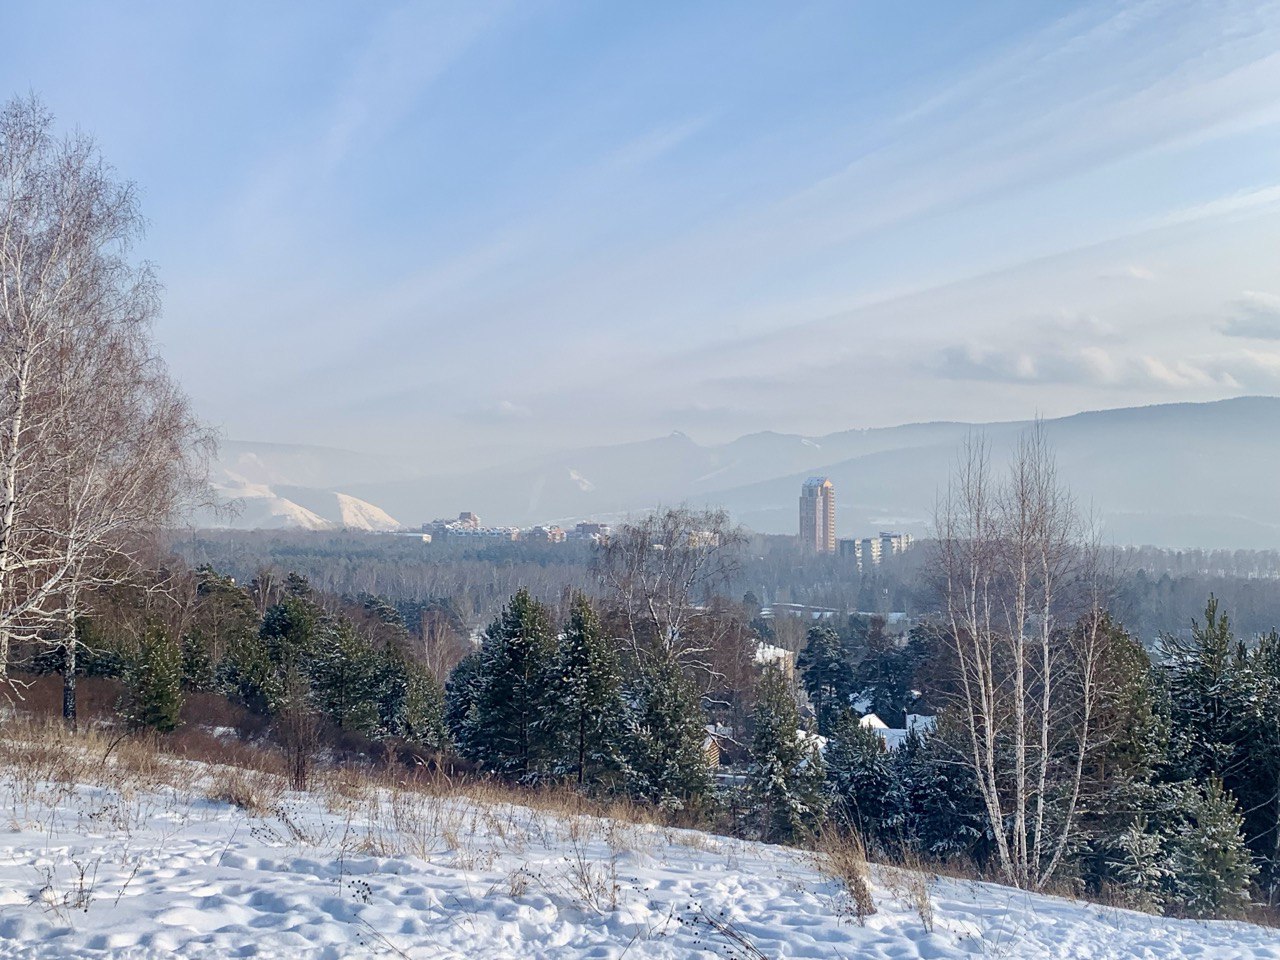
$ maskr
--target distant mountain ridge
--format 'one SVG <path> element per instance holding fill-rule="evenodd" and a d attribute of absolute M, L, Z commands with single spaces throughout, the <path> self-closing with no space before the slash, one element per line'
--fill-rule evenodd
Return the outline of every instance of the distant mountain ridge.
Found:
<path fill-rule="evenodd" d="M 336 514 L 314 496 L 341 493 L 411 525 L 473 509 L 486 523 L 519 525 L 617 517 L 664 503 L 724 505 L 739 521 L 761 532 L 794 533 L 799 485 L 809 474 L 829 475 L 836 487 L 840 536 L 864 536 L 889 527 L 925 534 L 960 445 L 972 431 L 984 433 L 998 462 L 1032 422 L 1023 420 L 982 424 L 943 421 L 844 431 L 816 437 L 760 431 L 723 444 L 701 445 L 681 433 L 639 442 L 566 451 L 475 472 L 414 478 L 403 466 L 340 451 L 272 445 L 238 445 L 222 456 L 224 468 L 330 523 Z M 1064 478 L 1078 498 L 1097 512 L 1109 541 L 1180 547 L 1280 548 L 1280 499 L 1275 478 L 1280 467 L 1280 397 L 1249 397 L 1206 403 L 1183 403 L 1094 411 L 1044 421 Z M 326 483 L 303 482 L 314 477 L 340 478 Z"/>

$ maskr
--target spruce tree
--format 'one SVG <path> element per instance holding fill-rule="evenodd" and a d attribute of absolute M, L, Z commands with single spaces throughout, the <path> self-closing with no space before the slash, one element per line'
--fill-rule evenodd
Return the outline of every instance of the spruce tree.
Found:
<path fill-rule="evenodd" d="M 891 834 L 895 784 L 895 773 L 882 740 L 874 731 L 862 725 L 853 710 L 844 710 L 837 721 L 824 755 L 827 779 L 836 802 L 836 809 L 842 821 L 856 830 L 864 840 L 885 845 Z"/>
<path fill-rule="evenodd" d="M 806 645 L 797 660 L 804 687 L 815 713 L 819 734 L 829 735 L 841 711 L 849 707 L 851 697 L 855 694 L 854 665 L 849 643 L 830 627 L 813 627 L 808 633 Z"/>
<path fill-rule="evenodd" d="M 953 745 L 959 735 L 943 721 L 937 733 L 923 736 L 915 729 L 909 730 L 903 745 L 890 756 L 894 776 L 894 788 L 886 813 L 886 832 L 929 859 L 944 861 L 966 857 L 982 866 L 993 852 L 992 831 L 971 766 L 963 760 L 963 754 Z"/>
<path fill-rule="evenodd" d="M 552 678 L 550 722 L 554 724 L 562 765 L 580 786 L 618 768 L 618 755 L 623 709 L 620 674 L 613 646 L 605 636 L 596 613 L 585 595 L 579 594 L 573 600 L 569 620 L 560 641 Z"/>
<path fill-rule="evenodd" d="M 1211 776 L 1223 778 L 1232 786 L 1239 755 L 1239 719 L 1244 697 L 1242 682 L 1245 677 L 1245 648 L 1233 635 L 1227 614 L 1220 612 L 1217 597 L 1209 596 L 1204 622 L 1193 621 L 1191 639 L 1186 641 L 1168 635 L 1161 637 L 1161 648 L 1165 658 L 1174 735 L 1182 743 L 1174 745 L 1175 756 L 1181 756 L 1184 767 L 1178 773 L 1189 779 L 1203 780 Z"/>
<path fill-rule="evenodd" d="M 1136 909 L 1159 913 L 1164 905 L 1173 876 L 1164 839 L 1158 832 L 1149 828 L 1147 816 L 1134 817 L 1116 840 L 1115 872 L 1116 886 L 1127 904 Z"/>
<path fill-rule="evenodd" d="M 412 662 L 407 668 L 404 697 L 402 706 L 396 717 L 392 733 L 413 745 L 443 751 L 448 745 L 449 739 L 444 722 L 443 692 L 435 678 L 424 666 Z"/>
<path fill-rule="evenodd" d="M 799 728 L 797 708 L 790 684 L 780 669 L 769 665 L 764 671 L 757 690 L 757 704 L 753 716 L 752 763 L 748 779 L 748 787 L 762 837 L 773 842 L 793 842 L 814 833 L 825 811 L 827 801 L 824 764 L 815 739 L 803 735 Z"/>
<path fill-rule="evenodd" d="M 516 779 L 531 779 L 540 774 L 553 754 L 552 731 L 542 722 L 549 708 L 548 685 L 557 646 L 547 609 L 521 588 L 487 630 L 478 667 L 477 684 L 464 741 L 473 758 L 489 768 Z"/>
<path fill-rule="evenodd" d="M 704 744 L 707 738 L 706 721 L 696 689 L 674 660 L 664 657 L 655 657 L 643 663 L 626 693 L 628 708 L 626 715 L 627 728 L 623 742 L 626 767 L 624 773 L 633 794 L 668 810 L 697 809 L 704 805 L 712 789 L 712 777 Z"/>
<path fill-rule="evenodd" d="M 1237 771 L 1235 789 L 1245 814 L 1245 833 L 1261 869 L 1259 881 L 1274 903 L 1280 893 L 1280 635 L 1274 630 L 1259 639 L 1257 646 L 1249 654 L 1246 666 L 1246 691 L 1237 713 L 1241 741 L 1246 745 Z"/>

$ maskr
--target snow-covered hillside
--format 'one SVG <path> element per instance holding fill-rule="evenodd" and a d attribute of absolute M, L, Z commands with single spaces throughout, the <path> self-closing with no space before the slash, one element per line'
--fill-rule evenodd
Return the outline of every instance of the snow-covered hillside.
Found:
<path fill-rule="evenodd" d="M 540 811 L 501 802 L 357 785 L 333 777 L 315 794 L 290 794 L 263 775 L 177 762 L 133 762 L 133 773 L 112 774 L 118 759 L 87 758 L 69 783 L 62 762 L 36 759 L 0 771 L 0 958 L 306 957 L 525 958 L 895 958 L 1280 958 L 1280 932 L 1241 924 L 1169 920 L 952 879 L 933 880 L 933 930 L 928 930 L 891 871 L 873 875 L 877 912 L 858 926 L 841 887 L 802 852 L 663 827 Z"/>
<path fill-rule="evenodd" d="M 227 509 L 197 518 L 197 525 L 241 529 L 271 529 L 288 528 L 313 530 L 343 528 L 377 532 L 395 531 L 401 526 L 397 520 L 375 505 L 341 492 L 289 487 L 278 488 L 246 478 L 224 467 L 218 467 L 211 478 L 211 485 L 218 501 Z"/>
<path fill-rule="evenodd" d="M 387 513 L 375 505 L 343 493 L 335 493 L 341 520 L 341 525 L 347 528 L 375 531 L 394 531 L 401 525 Z"/>

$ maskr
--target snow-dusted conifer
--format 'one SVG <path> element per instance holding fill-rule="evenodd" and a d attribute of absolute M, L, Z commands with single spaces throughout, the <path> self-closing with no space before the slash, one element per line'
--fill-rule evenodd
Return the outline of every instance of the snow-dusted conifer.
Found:
<path fill-rule="evenodd" d="M 1233 917 L 1242 915 L 1250 900 L 1249 887 L 1256 872 L 1241 831 L 1243 821 L 1234 798 L 1217 778 L 1211 778 L 1202 786 L 1186 785 L 1180 822 L 1175 825 L 1167 841 L 1174 897 L 1180 911 L 1193 916 Z"/>
<path fill-rule="evenodd" d="M 515 778 L 527 779 L 540 773 L 552 752 L 551 732 L 542 721 L 549 706 L 547 693 L 550 670 L 556 653 L 556 641 L 546 607 L 521 588 L 487 630 L 478 667 L 477 685 L 465 742 L 473 757 L 489 768 Z"/>
<path fill-rule="evenodd" d="M 125 670 L 125 694 L 122 713 L 131 727 L 135 729 L 149 728 L 162 732 L 170 732 L 178 726 L 183 697 L 181 688 L 182 674 L 182 652 L 178 645 L 169 638 L 160 627 L 153 625 L 146 630 L 133 657 Z"/>
<path fill-rule="evenodd" d="M 573 600 L 569 620 L 560 641 L 552 676 L 550 723 L 554 725 L 561 765 L 581 786 L 618 767 L 623 714 L 620 673 L 614 649 L 602 630 L 598 616 L 587 598 L 580 593 Z"/>
<path fill-rule="evenodd" d="M 749 775 L 749 791 L 758 820 L 761 835 L 767 840 L 788 842 L 813 833 L 821 820 L 827 804 L 824 764 L 815 739 L 803 735 L 799 728 L 797 707 L 788 679 L 778 668 L 771 666 L 765 669 L 757 691 L 757 704 L 753 716 L 752 763 Z"/>
<path fill-rule="evenodd" d="M 833 793 L 840 820 L 857 831 L 864 840 L 883 842 L 891 829 L 891 809 L 895 784 L 894 772 L 882 740 L 874 731 L 861 725 L 855 712 L 845 709 L 836 721 L 824 757 L 827 779 Z"/>
<path fill-rule="evenodd" d="M 712 780 L 704 743 L 707 737 L 706 722 L 696 689 L 674 659 L 660 657 L 644 663 L 626 692 L 628 728 L 624 736 L 625 775 L 633 794 L 671 811 L 702 806 L 711 790 Z"/>
<path fill-rule="evenodd" d="M 797 661 L 804 687 L 815 712 L 819 734 L 829 735 L 842 711 L 849 707 L 851 697 L 854 693 L 854 665 L 849 644 L 831 627 L 822 626 L 810 628 L 805 648 L 801 651 Z"/>

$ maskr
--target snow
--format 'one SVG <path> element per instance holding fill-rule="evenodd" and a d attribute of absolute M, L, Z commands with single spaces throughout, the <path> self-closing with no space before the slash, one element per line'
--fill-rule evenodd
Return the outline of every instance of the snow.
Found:
<path fill-rule="evenodd" d="M 857 926 L 837 882 L 817 871 L 810 855 L 794 850 L 657 826 L 570 816 L 497 802 L 339 784 L 335 774 L 324 794 L 278 793 L 260 816 L 213 798 L 219 785 L 244 774 L 190 764 L 186 785 L 71 785 L 3 771 L 0 795 L 0 958 L 316 958 L 374 957 L 447 958 L 608 958 L 680 960 L 734 957 L 910 959 L 917 958 L 1223 958 L 1280 958 L 1278 932 L 1236 923 L 1176 921 L 948 878 L 933 880 L 934 929 L 926 930 L 893 870 L 872 873 L 877 912 Z M 709 916 L 742 936 L 759 954 L 736 948 L 706 921 Z"/>
<path fill-rule="evenodd" d="M 380 508 L 368 502 L 343 493 L 335 493 L 343 527 L 378 532 L 388 532 L 400 529 L 401 524 Z"/>
<path fill-rule="evenodd" d="M 199 518 L 202 523 L 212 526 L 228 526 L 239 529 L 275 529 L 284 528 L 314 530 L 332 529 L 338 527 L 376 532 L 388 532 L 400 529 L 399 522 L 375 505 L 350 495 L 332 491 L 298 491 L 285 498 L 267 484 L 252 481 L 226 468 L 221 468 L 221 475 L 209 484 L 220 502 L 234 507 L 231 515 L 218 514 Z M 305 506 L 291 497 L 303 499 L 309 504 Z"/>
<path fill-rule="evenodd" d="M 768 643 L 761 642 L 757 645 L 754 656 L 754 662 L 758 664 L 786 664 L 793 655 L 785 649 Z"/>
<path fill-rule="evenodd" d="M 246 482 L 237 483 L 233 478 L 221 483 L 212 483 L 211 487 L 222 503 L 230 504 L 234 511 L 233 517 L 219 516 L 211 518 L 211 526 L 227 525 L 240 528 L 261 529 L 295 528 L 310 530 L 329 529 L 332 524 L 314 512 L 286 498 L 277 496 L 268 486 Z"/>

